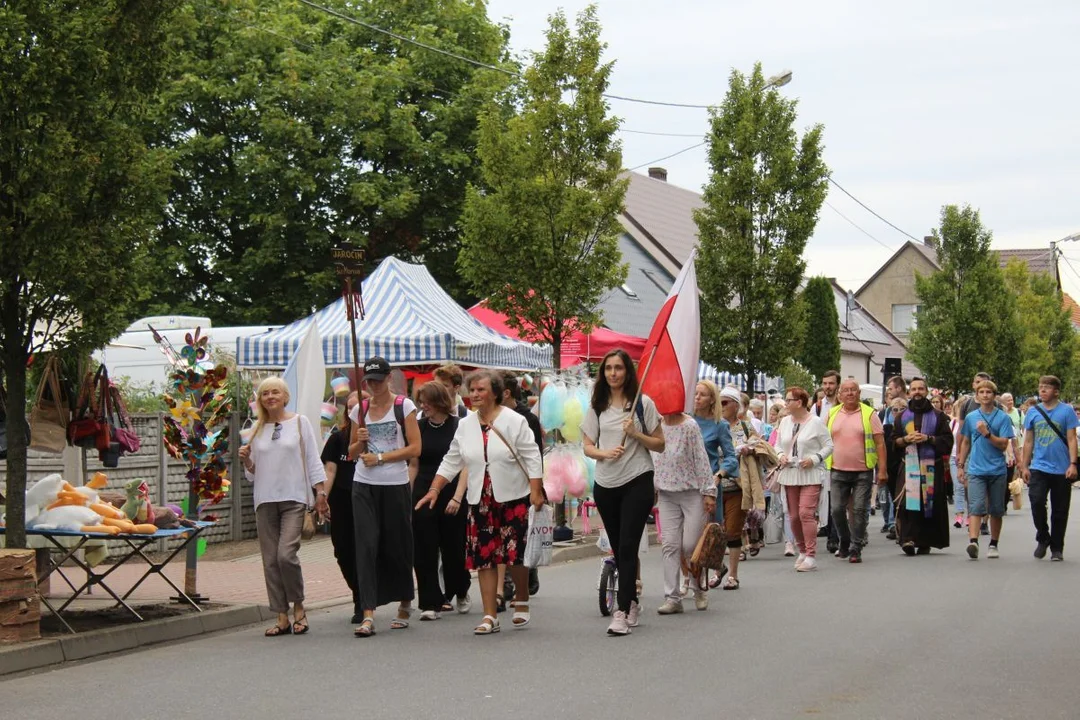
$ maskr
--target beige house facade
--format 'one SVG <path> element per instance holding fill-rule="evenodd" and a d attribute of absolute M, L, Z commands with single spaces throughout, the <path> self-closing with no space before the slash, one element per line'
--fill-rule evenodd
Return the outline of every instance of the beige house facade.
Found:
<path fill-rule="evenodd" d="M 872 276 L 855 293 L 856 300 L 896 337 L 906 341 L 915 322 L 914 317 L 918 309 L 918 299 L 915 288 L 916 275 L 928 276 L 939 269 L 934 248 L 922 243 L 908 241 Z"/>

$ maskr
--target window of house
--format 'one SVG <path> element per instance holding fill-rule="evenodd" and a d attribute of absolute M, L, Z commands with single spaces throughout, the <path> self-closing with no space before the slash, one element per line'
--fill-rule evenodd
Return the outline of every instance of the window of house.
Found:
<path fill-rule="evenodd" d="M 916 304 L 894 304 L 892 307 L 892 332 L 896 334 L 908 334 L 916 325 L 916 315 L 921 308 Z"/>

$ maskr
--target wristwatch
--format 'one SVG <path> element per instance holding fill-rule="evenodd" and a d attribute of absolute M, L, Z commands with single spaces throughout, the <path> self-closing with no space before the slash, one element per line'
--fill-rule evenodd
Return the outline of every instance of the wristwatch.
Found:
<path fill-rule="evenodd" d="M 320 490 L 319 492 L 318 490 L 317 496 L 326 497 L 327 497 L 327 493 L 324 491 Z"/>
<path fill-rule="evenodd" d="M 377 453 L 376 456 L 377 465 L 380 466 L 384 465 L 383 457 L 382 453 Z"/>

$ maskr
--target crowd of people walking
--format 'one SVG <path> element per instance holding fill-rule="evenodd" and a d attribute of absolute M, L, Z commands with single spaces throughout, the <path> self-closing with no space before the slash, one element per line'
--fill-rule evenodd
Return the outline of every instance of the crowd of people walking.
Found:
<path fill-rule="evenodd" d="M 601 361 L 581 427 L 584 454 L 596 462 L 593 498 L 612 548 L 620 582 L 608 635 L 627 636 L 642 618 L 639 548 L 654 506 L 662 526 L 663 596 L 656 610 L 661 616 L 683 613 L 683 599 L 692 594 L 695 610 L 707 610 L 709 589 L 739 590 L 741 565 L 769 543 L 780 543 L 800 574 L 821 569 L 819 538 L 834 558 L 859 565 L 870 539 L 870 518 L 881 511 L 881 533 L 909 557 L 950 547 L 950 527 L 967 530 L 966 557 L 983 557 L 982 536 L 988 536 L 986 558 L 997 558 L 1008 501 L 1027 487 L 1035 529 L 1034 558 L 1062 561 L 1072 482 L 1077 479 L 1077 433 L 1080 410 L 1059 401 L 1061 382 L 1051 375 L 1040 378 L 1037 397 L 1019 407 L 982 372 L 973 379 L 971 395 L 953 399 L 931 390 L 923 378 L 890 378 L 880 409 L 862 400 L 859 383 L 830 370 L 817 390 L 790 386 L 779 401 L 702 381 L 696 384 L 691 413 L 660 414 L 651 398 L 640 392 L 635 366 L 625 351 L 615 350 Z M 397 603 L 390 629 L 408 629 L 417 600 L 421 621 L 439 620 L 444 612 L 470 613 L 472 572 L 476 572 L 482 609 L 475 635 L 500 633 L 500 614 L 509 603 L 513 629 L 528 627 L 539 577 L 523 564 L 530 511 L 547 503 L 543 485 L 544 433 L 514 374 L 481 369 L 465 378 L 456 366 L 444 366 L 410 398 L 390 391 L 390 364 L 376 356 L 364 364 L 364 391 L 349 395 L 344 416 L 319 454 L 315 430 L 305 418 L 288 412 L 288 388 L 280 378 L 265 379 L 257 389 L 257 425 L 239 454 L 255 490 L 256 513 L 268 600 L 279 620 L 265 632 L 270 637 L 308 632 L 302 574 L 297 554 L 307 513 L 330 522 L 335 557 L 353 597 L 355 636 L 374 636 L 376 607 Z M 726 539 L 726 567 L 712 577 L 689 573 L 688 564 L 709 522 L 719 524 Z M 512 580 L 513 598 L 504 597 L 504 576 Z M 469 394 L 469 410 L 458 393 Z"/>

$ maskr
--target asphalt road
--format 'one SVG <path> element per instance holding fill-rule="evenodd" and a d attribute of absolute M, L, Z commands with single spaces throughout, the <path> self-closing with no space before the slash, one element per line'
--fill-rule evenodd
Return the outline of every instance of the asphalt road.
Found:
<path fill-rule="evenodd" d="M 501 634 L 477 638 L 470 633 L 480 615 L 450 616 L 401 631 L 389 631 L 390 609 L 380 609 L 376 637 L 353 639 L 348 607 L 313 614 L 308 636 L 266 639 L 258 626 L 0 681 L 0 717 L 27 720 L 200 717 L 242 720 L 273 718 L 627 718 L 710 717 L 733 718 L 1080 718 L 1080 612 L 1080 530 L 1074 522 L 1065 563 L 1035 562 L 1028 508 L 1006 517 L 1001 559 L 972 562 L 965 556 L 963 531 L 953 530 L 953 548 L 924 557 L 906 558 L 878 532 L 880 516 L 871 519 L 871 543 L 860 566 L 823 556 L 818 573 L 797 575 L 777 545 L 741 567 L 742 589 L 712 593 L 710 610 L 662 618 L 655 613 L 661 590 L 660 551 L 654 547 L 644 559 L 645 607 L 642 626 L 627 638 L 609 638 L 596 602 L 596 559 L 544 569 L 530 628 L 512 632 L 506 616 Z"/>

